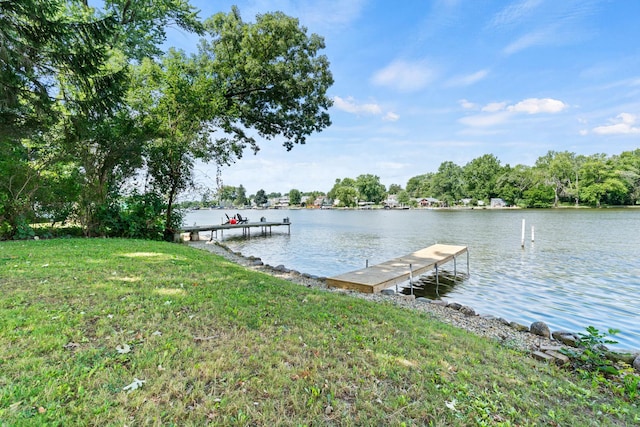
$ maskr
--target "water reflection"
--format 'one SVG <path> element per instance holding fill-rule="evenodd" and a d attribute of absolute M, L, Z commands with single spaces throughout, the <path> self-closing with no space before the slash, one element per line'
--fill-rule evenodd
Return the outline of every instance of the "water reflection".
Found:
<path fill-rule="evenodd" d="M 442 299 L 454 290 L 456 286 L 463 284 L 468 279 L 468 275 L 459 273 L 455 274 L 448 271 L 439 271 L 437 277 L 434 271 L 428 274 L 422 275 L 411 283 L 403 283 L 401 293 L 407 295 L 413 294 L 417 297 L 422 297 L 434 300 Z"/>

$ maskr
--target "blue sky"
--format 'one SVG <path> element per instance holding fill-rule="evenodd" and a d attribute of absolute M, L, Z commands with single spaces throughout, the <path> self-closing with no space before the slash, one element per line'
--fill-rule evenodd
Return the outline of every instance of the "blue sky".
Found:
<path fill-rule="evenodd" d="M 290 189 L 330 191 L 335 179 L 370 173 L 379 176 L 382 183 L 405 185 L 410 177 L 437 170 L 442 161 L 452 161 L 462 166 L 480 155 L 493 154 L 504 164 L 533 165 L 537 158 L 552 150 L 588 155 L 596 153 L 617 154 L 640 147 L 640 1 L 630 0 L 437 0 L 433 1 L 331 0 L 271 0 L 228 1 L 192 0 L 203 18 L 238 5 L 244 21 L 253 21 L 256 14 L 277 11 L 296 17 L 309 31 L 323 36 L 335 83 L 328 92 L 335 102 L 330 111 L 332 126 L 308 138 L 307 144 L 287 152 L 278 141 L 264 141 L 257 156 L 249 152 L 233 166 L 223 168 L 222 178 L 225 185 L 243 185 L 251 195 L 258 190 L 287 193 Z M 172 29 L 167 44 L 193 53 L 196 49 L 197 38 Z M 215 189 L 215 165 L 197 165 L 198 184 Z"/>

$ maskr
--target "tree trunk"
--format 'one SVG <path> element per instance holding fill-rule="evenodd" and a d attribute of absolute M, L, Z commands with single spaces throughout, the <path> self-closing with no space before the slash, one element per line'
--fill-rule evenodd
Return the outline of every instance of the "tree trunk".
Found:
<path fill-rule="evenodd" d="M 164 240 L 172 242 L 174 238 L 174 234 L 177 230 L 172 229 L 171 224 L 173 205 L 175 197 L 177 190 L 177 185 L 175 179 L 171 186 L 168 199 L 167 205 L 167 209 L 165 223 L 165 229 L 163 234 Z"/>

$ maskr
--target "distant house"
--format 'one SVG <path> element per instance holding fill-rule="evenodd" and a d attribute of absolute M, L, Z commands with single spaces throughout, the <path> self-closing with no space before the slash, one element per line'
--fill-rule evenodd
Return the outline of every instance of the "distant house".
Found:
<path fill-rule="evenodd" d="M 287 196 L 283 196 L 285 197 L 281 197 L 269 199 L 269 207 L 276 208 L 274 209 L 283 208 L 288 208 L 289 206 L 289 197 Z"/>
<path fill-rule="evenodd" d="M 502 208 L 507 206 L 506 202 L 501 198 L 491 198 L 490 203 L 490 207 L 493 208 Z"/>
<path fill-rule="evenodd" d="M 314 201 L 313 203 L 314 207 L 322 208 L 323 207 L 331 207 L 332 204 L 330 200 L 324 196 L 318 196 Z"/>
<path fill-rule="evenodd" d="M 440 200 L 430 197 L 426 197 L 428 198 L 423 198 L 417 199 L 418 203 L 421 207 L 437 207 L 441 206 L 441 204 Z"/>
<path fill-rule="evenodd" d="M 393 194 L 390 194 L 384 202 L 384 205 L 392 208 L 396 207 L 400 204 L 399 203 L 397 199 L 397 195 Z"/>

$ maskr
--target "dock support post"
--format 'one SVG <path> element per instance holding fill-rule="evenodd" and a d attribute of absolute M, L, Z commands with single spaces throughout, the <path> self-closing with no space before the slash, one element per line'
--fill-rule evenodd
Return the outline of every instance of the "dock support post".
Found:
<path fill-rule="evenodd" d="M 525 219 L 523 219 L 522 222 L 521 240 L 521 247 L 524 248 L 525 244 Z"/>
<path fill-rule="evenodd" d="M 457 276 L 457 261 L 456 256 L 453 257 L 454 263 L 454 277 Z"/>
<path fill-rule="evenodd" d="M 412 265 L 410 262 L 409 267 L 409 276 L 410 290 L 412 296 L 413 294 L 413 278 Z"/>
<path fill-rule="evenodd" d="M 439 296 L 439 276 L 438 265 L 436 262 L 435 266 L 436 284 L 436 295 Z"/>
<path fill-rule="evenodd" d="M 533 224 L 531 227 L 531 242 L 534 242 L 535 240 L 535 232 Z"/>
<path fill-rule="evenodd" d="M 469 261 L 469 254 L 468 247 L 466 251 L 467 259 L 467 276 L 471 275 L 470 274 Z"/>

